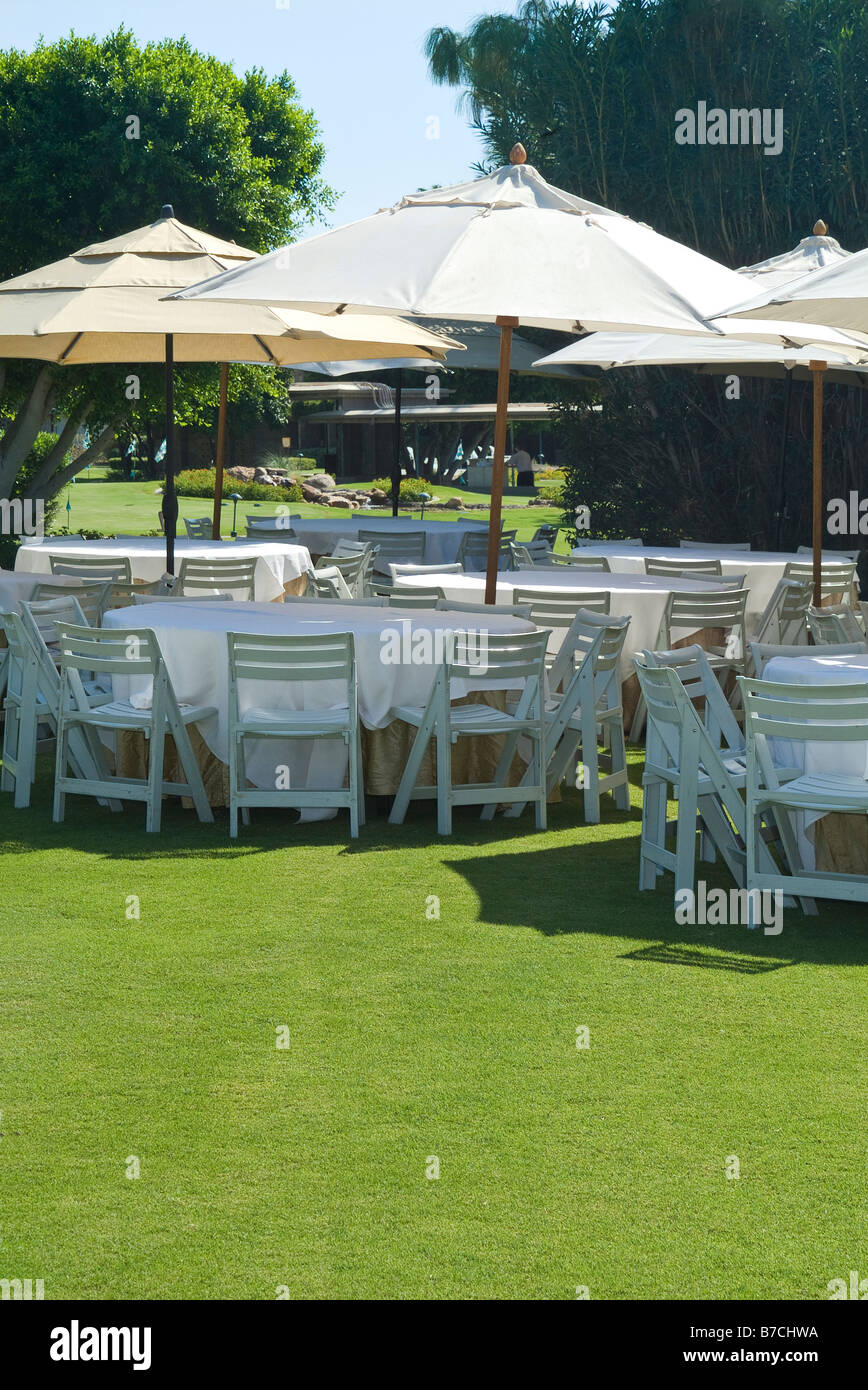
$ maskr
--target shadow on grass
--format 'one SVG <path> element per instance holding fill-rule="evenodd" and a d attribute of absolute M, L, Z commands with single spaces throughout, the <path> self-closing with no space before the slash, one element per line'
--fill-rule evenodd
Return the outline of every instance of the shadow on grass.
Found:
<path fill-rule="evenodd" d="M 607 838 L 539 850 L 529 841 L 526 849 L 466 857 L 446 856 L 443 864 L 465 880 L 478 896 L 480 923 L 531 929 L 546 936 L 593 935 L 654 943 L 638 951 L 625 954 L 622 959 L 657 961 L 661 964 L 735 970 L 747 974 L 808 962 L 835 965 L 863 964 L 868 956 L 868 907 L 859 904 L 819 903 L 819 917 L 804 917 L 799 908 L 785 909 L 782 934 L 773 936 L 738 925 L 684 927 L 675 923 L 673 879 L 665 874 L 654 893 L 638 891 L 638 842 L 635 836 L 627 840 Z M 719 865 L 702 865 L 703 875 L 711 886 L 732 887 L 727 871 Z"/>
<path fill-rule="evenodd" d="M 669 965 L 678 965 L 730 971 L 747 974 L 759 974 L 784 968 L 794 963 L 790 960 L 752 960 L 737 956 L 719 953 L 712 955 L 700 948 L 660 944 L 642 948 L 623 954 L 622 959 L 654 962 Z"/>

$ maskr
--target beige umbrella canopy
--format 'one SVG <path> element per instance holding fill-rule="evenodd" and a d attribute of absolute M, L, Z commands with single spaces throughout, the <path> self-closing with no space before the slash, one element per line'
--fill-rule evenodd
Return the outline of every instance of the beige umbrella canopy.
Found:
<path fill-rule="evenodd" d="M 165 295 L 255 259 L 257 253 L 181 224 L 167 204 L 157 222 L 104 242 L 93 244 L 60 261 L 0 283 L 0 357 L 32 359 L 68 365 L 110 363 L 167 363 L 166 492 L 167 569 L 173 570 L 177 501 L 174 490 L 173 409 L 173 367 L 175 362 L 221 362 L 221 418 L 218 433 L 218 476 L 215 491 L 215 534 L 219 534 L 219 515 L 228 361 L 286 366 L 313 361 L 417 358 L 440 361 L 455 345 L 417 325 L 377 315 L 342 318 L 311 312 L 284 311 L 255 306 L 167 301 Z"/>

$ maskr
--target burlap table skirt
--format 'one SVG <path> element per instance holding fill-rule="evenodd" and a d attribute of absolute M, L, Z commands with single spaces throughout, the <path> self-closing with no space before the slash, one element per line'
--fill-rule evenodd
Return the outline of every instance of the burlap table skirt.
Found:
<path fill-rule="evenodd" d="M 862 815 L 833 813 L 824 817 L 808 829 L 807 834 L 815 849 L 817 869 L 822 872 L 833 872 L 868 876 L 868 817 Z"/>
<path fill-rule="evenodd" d="M 364 787 L 369 795 L 390 796 L 395 794 L 412 745 L 415 731 L 412 726 L 397 720 L 382 730 L 362 730 Z M 457 784 L 490 782 L 494 776 L 503 743 L 502 737 L 464 737 L 452 746 L 453 781 Z M 192 746 L 202 777 L 209 803 L 214 808 L 229 806 L 229 768 L 210 751 L 196 727 L 191 725 L 189 732 Z M 134 731 L 125 731 L 117 736 L 118 776 L 144 779 L 148 773 L 148 745 L 143 735 Z M 183 782 L 184 776 L 173 740 L 169 735 L 164 743 L 164 781 Z M 419 785 L 436 785 L 436 744 L 432 741 L 427 750 L 420 770 Z M 505 692 L 481 692 L 454 703 L 482 702 L 501 709 L 505 708 Z M 508 779 L 509 785 L 516 785 L 524 774 L 526 763 L 516 753 Z"/>

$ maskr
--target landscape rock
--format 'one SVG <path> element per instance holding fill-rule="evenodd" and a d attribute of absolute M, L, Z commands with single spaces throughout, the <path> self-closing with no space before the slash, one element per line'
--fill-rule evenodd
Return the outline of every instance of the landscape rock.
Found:
<path fill-rule="evenodd" d="M 461 510 L 464 505 L 461 498 L 455 497 L 451 497 L 443 504 L 446 509 L 455 510 Z"/>
<path fill-rule="evenodd" d="M 353 504 L 350 499 L 342 494 L 334 494 L 324 499 L 329 507 L 336 508 L 353 509 Z"/>
<path fill-rule="evenodd" d="M 226 470 L 227 476 L 233 477 L 242 482 L 254 482 L 256 470 L 253 468 L 237 465 Z"/>
<path fill-rule="evenodd" d="M 322 492 L 331 492 L 337 487 L 336 480 L 329 475 L 324 474 L 314 474 L 307 478 L 308 485 Z"/>

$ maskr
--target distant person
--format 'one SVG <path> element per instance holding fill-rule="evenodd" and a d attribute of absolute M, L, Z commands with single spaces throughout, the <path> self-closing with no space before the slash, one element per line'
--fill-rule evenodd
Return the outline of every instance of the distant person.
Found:
<path fill-rule="evenodd" d="M 510 459 L 510 466 L 516 473 L 516 486 L 521 487 L 534 487 L 533 457 L 531 451 L 533 447 L 533 441 L 528 435 L 518 436 L 517 442 L 518 448 L 512 455 Z"/>

